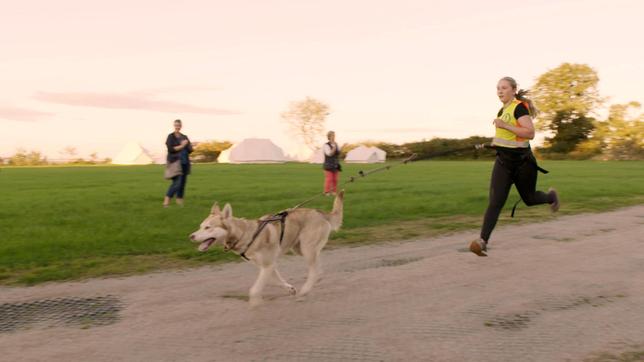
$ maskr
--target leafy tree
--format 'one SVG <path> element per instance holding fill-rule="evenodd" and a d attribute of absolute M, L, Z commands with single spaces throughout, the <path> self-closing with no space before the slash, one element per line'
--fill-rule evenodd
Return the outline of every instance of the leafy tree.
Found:
<path fill-rule="evenodd" d="M 70 146 L 68 146 L 63 149 L 60 153 L 63 157 L 63 158 L 69 162 L 75 162 L 76 160 L 77 151 L 76 147 Z"/>
<path fill-rule="evenodd" d="M 603 136 L 605 145 L 604 152 L 612 159 L 644 159 L 644 113 L 637 113 L 641 108 L 641 104 L 637 102 L 631 102 L 627 104 L 617 104 L 610 107 L 608 118 L 602 125 Z"/>
<path fill-rule="evenodd" d="M 597 87 L 599 78 L 595 70 L 584 64 L 577 64 L 565 63 L 547 72 L 538 77 L 536 83 L 532 89 L 533 98 L 540 111 L 540 115 L 536 122 L 537 129 L 552 131 L 553 136 L 545 139 L 545 146 L 541 151 L 545 153 L 567 153 L 575 149 L 578 144 L 587 140 L 594 127 L 593 112 L 603 101 L 599 94 Z"/>
<path fill-rule="evenodd" d="M 9 165 L 18 166 L 25 166 L 44 165 L 48 164 L 47 159 L 40 152 L 36 151 L 32 151 L 28 152 L 23 149 L 18 149 L 16 153 L 10 157 L 9 161 Z"/>
<path fill-rule="evenodd" d="M 591 158 L 593 157 L 607 159 L 644 159 L 644 114 L 637 112 L 642 108 L 639 102 L 631 102 L 626 104 L 621 104 L 611 105 L 608 117 L 605 121 L 601 121 L 595 122 L 594 130 L 588 140 L 579 144 L 571 154 L 574 158 Z"/>
<path fill-rule="evenodd" d="M 232 143 L 228 141 L 207 141 L 196 143 L 194 146 L 192 155 L 195 162 L 215 162 L 222 151 L 227 149 L 231 147 Z"/>
<path fill-rule="evenodd" d="M 306 97 L 304 100 L 300 101 L 291 102 L 288 110 L 281 114 L 282 119 L 289 125 L 290 131 L 297 136 L 302 138 L 303 143 L 313 151 L 317 148 L 321 138 L 323 138 L 326 118 L 329 114 L 329 105 L 310 97 Z"/>

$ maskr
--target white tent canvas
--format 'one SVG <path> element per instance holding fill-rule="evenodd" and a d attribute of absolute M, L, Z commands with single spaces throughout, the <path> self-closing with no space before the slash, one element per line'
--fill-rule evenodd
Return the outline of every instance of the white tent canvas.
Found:
<path fill-rule="evenodd" d="M 386 160 L 386 155 L 387 153 L 383 150 L 376 147 L 369 147 L 369 148 L 374 150 L 376 153 L 378 157 L 378 162 L 385 162 Z"/>
<path fill-rule="evenodd" d="M 345 158 L 345 162 L 350 163 L 371 163 L 384 162 L 386 156 L 386 152 L 383 156 L 380 152 L 381 150 L 375 147 L 360 146 L 348 152 Z"/>
<path fill-rule="evenodd" d="M 122 150 L 117 154 L 112 161 L 112 164 L 121 165 L 141 165 L 154 163 L 154 161 L 150 154 L 142 147 L 138 143 L 134 142 L 130 142 L 124 146 Z"/>
<path fill-rule="evenodd" d="M 222 152 L 218 158 L 218 163 L 282 163 L 287 161 L 283 151 L 268 139 L 249 138 L 251 139 L 245 139 L 241 142 L 234 145 L 230 148 Z"/>
<path fill-rule="evenodd" d="M 217 162 L 220 163 L 230 163 L 230 151 L 232 147 L 229 148 L 221 152 L 220 153 L 217 159 Z"/>

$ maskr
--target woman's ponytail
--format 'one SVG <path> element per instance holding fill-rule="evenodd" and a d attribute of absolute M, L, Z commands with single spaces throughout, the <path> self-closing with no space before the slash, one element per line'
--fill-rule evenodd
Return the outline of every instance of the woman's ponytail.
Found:
<path fill-rule="evenodd" d="M 515 94 L 515 98 L 520 101 L 527 103 L 530 116 L 534 118 L 536 118 L 539 112 L 539 111 L 534 104 L 534 102 L 530 99 L 525 96 L 529 93 L 529 90 L 519 89 L 519 91 Z"/>
<path fill-rule="evenodd" d="M 515 79 L 508 76 L 500 79 L 509 82 L 513 90 L 515 90 L 515 98 L 520 101 L 527 103 L 529 110 L 528 110 L 531 117 L 536 118 L 539 112 L 534 103 L 530 98 L 525 97 L 529 92 L 529 90 L 519 89 L 517 93 L 517 83 Z"/>

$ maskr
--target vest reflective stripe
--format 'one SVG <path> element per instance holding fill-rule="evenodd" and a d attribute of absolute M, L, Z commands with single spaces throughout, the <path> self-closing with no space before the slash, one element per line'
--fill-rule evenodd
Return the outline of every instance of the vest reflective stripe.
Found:
<path fill-rule="evenodd" d="M 504 147 L 515 148 L 524 148 L 529 147 L 529 142 L 506 129 L 496 128 L 495 136 L 493 140 L 493 144 Z M 509 106 L 502 110 L 502 114 L 498 118 L 511 125 L 517 127 L 522 127 L 514 116 L 514 112 L 517 106 L 523 102 L 515 99 Z"/>
<path fill-rule="evenodd" d="M 493 138 L 492 144 L 495 145 L 504 147 L 517 148 L 528 148 L 529 146 L 529 142 L 527 141 L 513 141 L 495 137 L 496 138 Z"/>

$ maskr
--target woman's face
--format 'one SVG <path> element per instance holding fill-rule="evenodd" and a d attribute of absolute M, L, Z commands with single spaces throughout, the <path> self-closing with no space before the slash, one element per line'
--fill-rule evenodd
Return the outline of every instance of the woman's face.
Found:
<path fill-rule="evenodd" d="M 505 80 L 500 80 L 497 85 L 497 95 L 502 103 L 506 104 L 507 103 L 514 99 L 515 91 L 512 87 L 509 81 Z"/>
<path fill-rule="evenodd" d="M 181 128 L 182 128 L 182 124 L 178 122 L 175 122 L 174 124 L 174 128 L 175 132 L 180 132 Z"/>
<path fill-rule="evenodd" d="M 328 139 L 330 142 L 334 142 L 335 140 L 335 133 L 331 133 L 329 134 L 328 135 Z"/>

